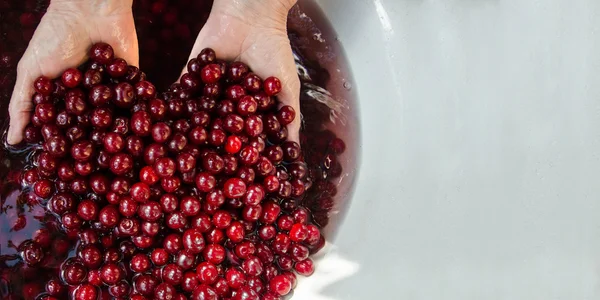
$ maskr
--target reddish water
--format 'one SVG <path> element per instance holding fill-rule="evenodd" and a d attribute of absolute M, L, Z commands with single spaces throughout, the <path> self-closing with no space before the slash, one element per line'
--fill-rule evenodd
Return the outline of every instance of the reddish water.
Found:
<path fill-rule="evenodd" d="M 332 236 L 350 197 L 356 173 L 358 150 L 358 125 L 354 107 L 355 96 L 345 57 L 332 29 L 314 3 L 304 3 L 291 10 L 289 18 L 289 34 L 297 59 L 299 74 L 303 82 L 302 97 L 302 112 L 304 121 L 302 140 L 303 149 L 315 183 L 303 200 L 312 211 L 314 222 L 324 227 L 328 238 Z M 0 156 L 0 299 L 33 299 L 44 290 L 44 285 L 50 278 L 57 278 L 59 264 L 73 253 L 74 243 L 59 230 L 54 217 L 45 210 L 44 204 L 28 196 L 30 191 L 21 189 L 21 174 L 32 155 L 33 149 L 11 149 L 1 148 Z M 141 68 L 160 89 L 165 89 L 178 75 L 187 58 L 195 37 L 207 18 L 212 2 L 208 1 L 179 0 L 157 11 L 150 1 L 140 0 L 135 2 L 135 14 L 141 52 Z M 47 6 L 47 0 L 0 0 L 0 117 L 6 120 L 8 103 L 16 75 L 15 65 L 24 51 L 37 23 L 31 24 L 22 23 L 24 13 L 32 13 L 39 20 Z M 20 245 L 33 237 L 40 230 L 48 230 L 51 234 L 51 244 L 47 250 L 50 254 L 42 267 L 30 268 L 24 265 L 18 251 Z M 329 142 L 337 136 L 346 142 L 346 151 L 340 156 L 330 154 Z"/>

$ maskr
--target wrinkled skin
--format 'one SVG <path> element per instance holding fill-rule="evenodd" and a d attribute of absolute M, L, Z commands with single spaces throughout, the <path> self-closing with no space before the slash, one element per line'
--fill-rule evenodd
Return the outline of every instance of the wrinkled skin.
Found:
<path fill-rule="evenodd" d="M 250 66 L 253 72 L 264 79 L 270 76 L 276 76 L 281 80 L 283 89 L 278 98 L 284 104 L 290 105 L 295 109 L 297 116 L 294 122 L 288 126 L 289 138 L 295 141 L 299 140 L 300 119 L 299 115 L 300 109 L 299 102 L 300 84 L 292 51 L 287 34 L 286 22 L 288 12 L 295 2 L 288 0 L 242 0 L 238 1 L 224 0 L 216 0 L 208 20 L 206 24 L 200 32 L 191 52 L 190 59 L 196 56 L 204 48 L 208 47 L 214 49 L 218 57 L 230 61 L 239 60 Z"/>

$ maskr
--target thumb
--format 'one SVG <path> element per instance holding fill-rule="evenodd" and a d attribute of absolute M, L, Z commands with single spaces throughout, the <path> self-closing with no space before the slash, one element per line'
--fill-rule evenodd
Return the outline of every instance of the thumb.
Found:
<path fill-rule="evenodd" d="M 11 145 L 19 144 L 23 138 L 23 133 L 25 128 L 29 122 L 33 108 L 32 97 L 34 93 L 33 83 L 36 78 L 41 75 L 38 66 L 31 60 L 24 57 L 19 63 L 17 69 L 17 77 L 9 105 L 9 115 L 10 117 L 9 128 L 7 136 L 7 142 Z"/>

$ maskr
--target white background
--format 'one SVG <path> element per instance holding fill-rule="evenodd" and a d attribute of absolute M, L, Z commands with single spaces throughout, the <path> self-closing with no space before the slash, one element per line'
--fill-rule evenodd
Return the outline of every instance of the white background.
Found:
<path fill-rule="evenodd" d="M 329 300 L 405 299 L 410 300 L 497 300 L 600 299 L 600 0 L 320 0 L 320 4 L 329 16 L 350 59 L 359 94 L 362 128 L 362 160 L 356 193 L 332 250 L 319 267 L 318 273 L 299 286 L 294 299 Z"/>

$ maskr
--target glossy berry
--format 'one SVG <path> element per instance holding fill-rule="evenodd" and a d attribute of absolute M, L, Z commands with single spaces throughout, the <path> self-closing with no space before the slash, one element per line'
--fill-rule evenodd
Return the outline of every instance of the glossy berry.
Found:
<path fill-rule="evenodd" d="M 175 195 L 171 194 L 166 194 L 162 195 L 159 201 L 161 208 L 165 213 L 169 213 L 173 212 L 177 210 L 179 206 L 179 200 Z"/>
<path fill-rule="evenodd" d="M 296 113 L 294 109 L 290 106 L 286 105 L 287 106 L 284 106 L 279 110 L 277 114 L 277 118 L 280 123 L 285 126 L 286 125 L 292 123 L 296 116 Z"/>
<path fill-rule="evenodd" d="M 155 201 L 147 201 L 147 202 L 140 204 L 138 210 L 138 216 L 143 220 L 149 222 L 155 222 L 159 220 L 163 215 L 163 213 L 159 203 Z"/>
<path fill-rule="evenodd" d="M 282 90 L 282 86 L 280 81 L 278 78 L 274 77 L 269 77 L 264 80 L 263 87 L 265 93 L 269 96 L 276 96 Z"/>
<path fill-rule="evenodd" d="M 66 289 L 58 280 L 54 279 L 50 279 L 46 284 L 46 291 L 49 295 L 54 296 L 61 296 L 65 291 L 66 293 Z"/>
<path fill-rule="evenodd" d="M 218 271 L 216 267 L 212 263 L 206 262 L 202 262 L 197 266 L 196 271 L 197 277 L 199 282 L 205 284 L 212 284 L 217 280 L 218 276 Z"/>
<path fill-rule="evenodd" d="M 119 153 L 111 157 L 110 161 L 109 166 L 110 164 L 110 169 L 114 174 L 119 175 L 123 175 L 131 171 L 133 168 L 134 161 L 130 154 Z"/>
<path fill-rule="evenodd" d="M 228 137 L 225 146 L 225 150 L 229 153 L 234 154 L 240 151 L 241 150 L 242 142 L 240 138 L 234 135 Z"/>
<path fill-rule="evenodd" d="M 236 221 L 231 224 L 227 229 L 226 234 L 227 236 L 232 242 L 237 243 L 241 242 L 244 238 L 245 232 L 243 225 L 240 222 Z"/>
<path fill-rule="evenodd" d="M 246 185 L 241 179 L 235 178 L 230 178 L 225 182 L 224 187 L 224 195 L 229 198 L 238 198 L 243 196 L 246 192 Z"/>
<path fill-rule="evenodd" d="M 212 63 L 216 61 L 216 54 L 214 50 L 210 48 L 204 48 L 198 55 L 197 57 L 197 61 L 202 64 L 205 65 Z"/>
<path fill-rule="evenodd" d="M 78 206 L 78 214 L 80 218 L 86 221 L 91 221 L 95 219 L 96 219 L 98 212 L 98 206 L 94 201 L 87 199 L 82 201 L 81 201 Z"/>
<path fill-rule="evenodd" d="M 284 275 L 278 275 L 269 281 L 269 289 L 273 292 L 281 296 L 285 296 L 286 295 L 290 292 L 292 288 L 292 284 L 288 277 Z"/>
<path fill-rule="evenodd" d="M 193 229 L 189 229 L 184 232 L 183 237 L 183 244 L 184 248 L 193 253 L 201 253 L 205 246 L 205 241 L 202 232 L 198 229 Z"/>
<path fill-rule="evenodd" d="M 183 197 L 179 206 L 183 215 L 187 217 L 191 217 L 195 216 L 200 212 L 201 208 L 201 201 L 196 198 L 192 196 L 187 196 Z"/>
<path fill-rule="evenodd" d="M 123 138 L 120 134 L 112 132 L 108 132 L 104 137 L 103 144 L 104 142 L 104 149 L 109 153 L 113 154 L 122 151 L 125 146 L 125 142 Z"/>
<path fill-rule="evenodd" d="M 49 198 L 52 194 L 54 190 L 53 184 L 48 180 L 47 179 L 43 179 L 36 182 L 33 187 L 34 193 L 39 197 L 44 199 Z"/>
<path fill-rule="evenodd" d="M 251 73 L 251 74 L 246 75 L 244 79 L 243 80 L 243 84 L 244 88 L 252 93 L 256 93 L 259 92 L 262 86 L 262 81 L 260 77 L 259 77 L 255 74 Z"/>
<path fill-rule="evenodd" d="M 109 287 L 108 290 L 109 294 L 114 297 L 122 298 L 128 296 L 130 292 L 131 288 L 131 286 L 129 282 L 124 280 L 122 280 L 117 283 Z"/>
<path fill-rule="evenodd" d="M 116 58 L 109 63 L 106 70 L 108 74 L 112 77 L 117 78 L 125 76 L 127 72 L 127 63 L 124 59 L 118 58 Z"/>
<path fill-rule="evenodd" d="M 114 52 L 113 47 L 108 44 L 104 43 L 100 42 L 102 43 L 97 43 L 93 45 L 90 49 L 89 54 L 90 59 L 101 64 L 107 64 L 111 62 L 114 57 Z"/>
<path fill-rule="evenodd" d="M 150 256 L 152 261 L 156 266 L 160 266 L 164 265 L 168 262 L 169 258 L 169 254 L 168 253 L 165 249 L 157 248 L 152 251 Z"/>
<path fill-rule="evenodd" d="M 116 264 L 110 263 L 109 264 L 105 264 L 100 270 L 100 275 L 103 282 L 108 285 L 112 285 L 118 282 L 122 279 L 124 275 L 122 270 Z"/>
<path fill-rule="evenodd" d="M 226 89 L 225 94 L 228 98 L 234 101 L 237 101 L 247 94 L 246 93 L 244 89 L 241 85 L 233 85 L 231 86 L 230 86 Z"/>
<path fill-rule="evenodd" d="M 65 265 L 62 269 L 61 274 L 64 282 L 70 285 L 76 285 L 84 282 L 87 275 L 85 267 L 80 263 L 71 263 L 73 264 Z"/>
<path fill-rule="evenodd" d="M 43 260 L 44 256 L 45 255 L 43 250 L 38 244 L 30 242 L 23 246 L 22 247 L 21 255 L 25 263 L 29 266 L 34 266 L 39 264 Z"/>
<path fill-rule="evenodd" d="M 237 289 L 243 286 L 246 282 L 246 277 L 243 272 L 238 269 L 234 268 L 231 268 L 226 271 L 225 276 L 226 279 L 229 286 L 233 289 Z"/>
<path fill-rule="evenodd" d="M 156 93 L 156 89 L 154 85 L 147 81 L 143 80 L 136 83 L 135 86 L 136 95 L 142 99 L 146 99 L 146 100 L 150 99 L 154 97 Z"/>
<path fill-rule="evenodd" d="M 224 261 L 226 254 L 225 248 L 223 246 L 216 244 L 208 244 L 203 251 L 203 256 L 205 260 L 213 264 L 219 264 Z"/>
<path fill-rule="evenodd" d="M 79 142 L 75 142 L 71 148 L 71 155 L 75 160 L 82 161 L 86 161 L 92 158 L 94 151 L 92 143 L 88 141 L 77 141 Z"/>
<path fill-rule="evenodd" d="M 48 103 L 42 103 L 35 106 L 34 115 L 43 123 L 47 123 L 54 122 L 57 114 L 56 109 L 52 104 Z"/>
<path fill-rule="evenodd" d="M 193 171 L 196 166 L 197 159 L 191 154 L 189 153 L 182 153 L 177 156 L 176 162 L 178 171 L 184 173 L 188 172 Z"/>
<path fill-rule="evenodd" d="M 171 136 L 171 129 L 167 124 L 163 122 L 155 123 L 152 127 L 152 137 L 155 142 L 160 143 L 164 143 L 168 141 Z"/>
<path fill-rule="evenodd" d="M 227 75 L 229 79 L 233 82 L 238 82 L 242 80 L 247 73 L 248 73 L 249 69 L 247 65 L 241 62 L 234 62 L 232 63 L 231 63 L 228 69 Z"/>
<path fill-rule="evenodd" d="M 170 284 L 164 282 L 162 283 L 161 283 L 155 288 L 154 293 L 154 299 L 175 299 L 176 291 L 174 287 Z"/>
<path fill-rule="evenodd" d="M 142 182 L 149 186 L 153 185 L 154 184 L 159 181 L 160 177 L 159 176 L 156 172 L 153 167 L 149 166 L 144 166 L 140 171 L 139 177 Z"/>
<path fill-rule="evenodd" d="M 203 68 L 200 73 L 202 81 L 206 84 L 212 84 L 217 83 L 220 79 L 222 75 L 220 66 L 216 64 L 210 64 L 203 67 Z"/>
<path fill-rule="evenodd" d="M 256 148 L 249 146 L 243 147 L 239 154 L 240 160 L 243 164 L 250 166 L 252 166 L 257 163 L 260 157 L 260 154 Z"/>
<path fill-rule="evenodd" d="M 107 205 L 109 206 L 106 206 L 100 210 L 98 218 L 100 223 L 101 224 L 106 227 L 110 228 L 114 227 L 119 224 L 118 223 L 120 219 L 120 215 L 118 210 L 115 206 L 111 205 Z"/>
<path fill-rule="evenodd" d="M 147 184 L 143 183 L 140 182 L 135 184 L 131 187 L 130 194 L 132 199 L 138 202 L 143 203 L 147 202 L 150 198 L 150 188 Z"/>
<path fill-rule="evenodd" d="M 134 133 L 139 136 L 146 136 L 150 134 L 151 130 L 151 118 L 149 114 L 147 112 L 143 111 L 138 111 L 133 114 L 131 118 L 131 126 L 133 133 Z"/>
<path fill-rule="evenodd" d="M 36 79 L 34 83 L 34 87 L 36 92 L 40 94 L 45 96 L 49 96 L 52 92 L 52 83 L 50 79 L 46 77 L 42 76 Z"/>
<path fill-rule="evenodd" d="M 252 115 L 247 117 L 244 124 L 244 129 L 245 133 L 252 137 L 257 137 L 262 133 L 264 129 L 264 125 L 262 119 L 255 115 Z"/>
<path fill-rule="evenodd" d="M 134 279 L 133 283 L 134 289 L 140 293 L 142 295 L 146 296 L 150 296 L 154 294 L 155 289 L 158 284 L 158 279 L 155 278 L 149 275 L 144 274 L 139 276 Z"/>
<path fill-rule="evenodd" d="M 219 229 L 223 229 L 227 228 L 230 224 L 232 220 L 231 214 L 229 212 L 223 211 L 217 211 L 213 216 L 213 220 L 212 220 L 215 227 Z"/>
<path fill-rule="evenodd" d="M 311 259 L 306 259 L 306 260 L 298 262 L 294 265 L 294 269 L 299 275 L 308 276 L 312 275 L 314 272 L 314 265 Z"/>
<path fill-rule="evenodd" d="M 74 291 L 73 296 L 74 294 L 74 299 L 80 300 L 90 300 L 97 299 L 98 295 L 98 291 L 96 287 L 90 284 L 82 284 L 77 287 Z"/>
<path fill-rule="evenodd" d="M 62 83 L 67 87 L 70 88 L 74 88 L 78 86 L 82 81 L 82 74 L 79 70 L 72 68 L 70 68 L 63 72 L 61 79 L 62 79 Z"/>

